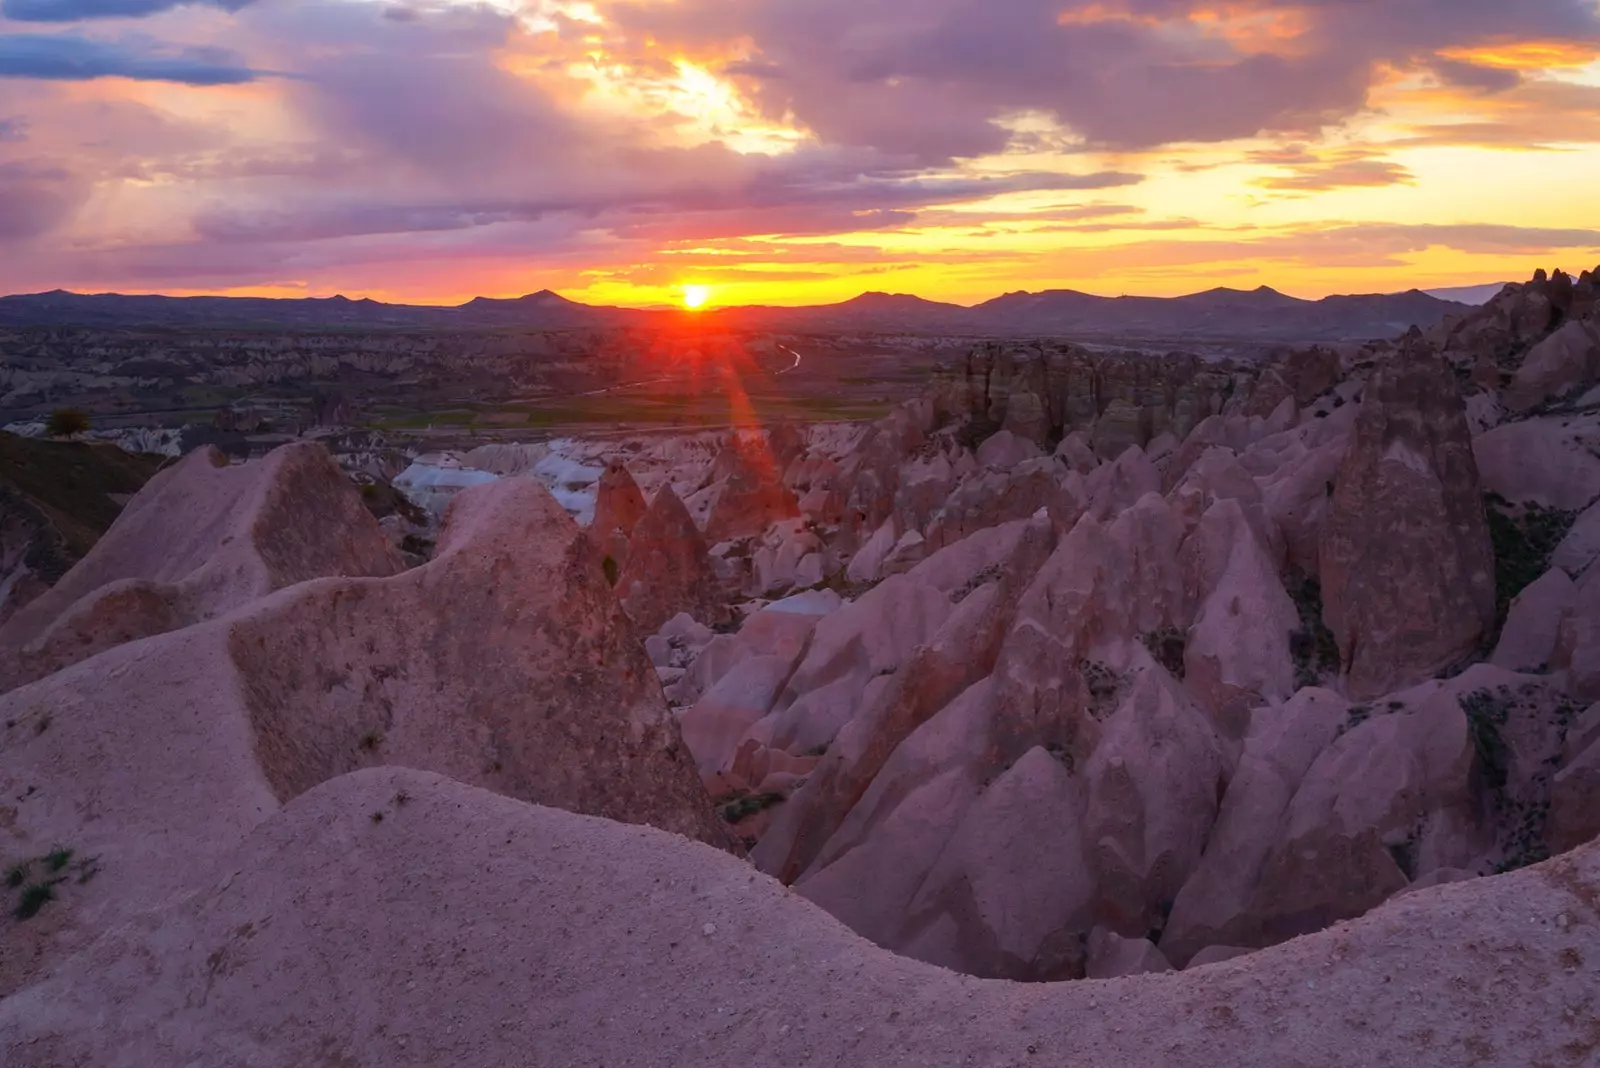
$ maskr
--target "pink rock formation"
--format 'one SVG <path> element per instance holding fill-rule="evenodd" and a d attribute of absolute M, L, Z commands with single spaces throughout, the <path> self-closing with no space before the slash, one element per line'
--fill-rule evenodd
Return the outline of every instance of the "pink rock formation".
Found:
<path fill-rule="evenodd" d="M 800 515 L 799 503 L 794 493 L 783 483 L 782 471 L 764 443 L 747 443 L 737 437 L 727 444 L 713 466 L 713 477 L 722 476 L 722 484 L 715 494 L 706 523 L 705 535 L 711 543 L 762 534 L 773 522 Z"/>
<path fill-rule="evenodd" d="M 677 614 L 687 613 L 703 624 L 719 622 L 726 616 L 725 596 L 711 564 L 706 542 L 670 485 L 663 486 L 629 538 L 626 566 L 621 571 L 616 586 L 617 596 L 642 633 L 652 633 Z"/>
<path fill-rule="evenodd" d="M 229 467 L 221 454 L 208 446 L 156 475 L 129 503 L 103 539 L 59 582 L 0 627 L 0 691 L 34 680 L 119 644 L 213 618 L 279 588 L 322 576 L 385 576 L 403 567 L 354 487 L 320 445 L 292 443 L 253 463 Z"/>
<path fill-rule="evenodd" d="M 1082 838 L 1082 814 L 1074 783 L 1061 763 L 1042 748 L 1034 748 L 1003 773 L 966 812 L 911 902 L 899 942 L 908 956 L 971 974 L 1032 981 L 1081 977 L 1084 965 L 1079 934 L 1091 921 L 1095 883 Z"/>
<path fill-rule="evenodd" d="M 1171 971 L 1172 966 L 1157 948 L 1144 937 L 1126 938 L 1105 927 L 1097 927 L 1090 934 L 1087 945 L 1087 977 L 1093 979 L 1107 979 Z"/>
<path fill-rule="evenodd" d="M 1554 567 L 1524 590 L 1513 600 L 1499 640 L 1489 662 L 1512 671 L 1543 669 L 1550 661 L 1555 651 L 1563 621 L 1578 599 L 1578 591 L 1564 570 Z"/>
<path fill-rule="evenodd" d="M 1470 836 L 1474 747 L 1466 716 L 1453 696 L 1443 690 L 1419 701 L 1418 707 L 1372 715 L 1343 734 L 1316 759 L 1302 780 L 1287 813 L 1283 834 L 1263 868 L 1252 906 L 1267 941 L 1274 941 L 1321 929 L 1341 919 L 1361 915 L 1430 870 L 1469 863 L 1482 846 Z"/>
<path fill-rule="evenodd" d="M 1349 451 L 1338 473 L 1335 492 L 1321 531 L 1320 570 L 1326 623 L 1339 643 L 1351 695 L 1374 697 L 1429 677 L 1468 654 L 1494 624 L 1495 587 L 1494 564 L 1472 445 L 1455 381 L 1444 363 L 1413 338 L 1374 374 Z"/>
<path fill-rule="evenodd" d="M 370 764 L 399 764 L 432 770 L 526 800 L 659 826 L 712 842 L 726 842 L 635 632 L 616 604 L 591 544 L 540 483 L 513 478 L 463 493 L 455 500 L 435 559 L 391 579 L 334 578 L 300 584 L 244 606 L 229 616 L 112 649 L 0 698 L 0 788 L 14 808 L 0 834 L 4 856 L 41 854 L 60 841 L 98 861 L 107 874 L 87 886 L 79 936 L 62 935 L 58 950 L 168 896 L 284 802 L 329 779 Z"/>
<path fill-rule="evenodd" d="M 1600 997 L 1593 905 L 1600 888 L 1600 847 L 1591 846 L 1536 869 L 1414 893 L 1340 928 L 1193 972 L 1042 986 L 978 981 L 871 948 L 824 913 L 730 857 L 659 832 L 534 807 L 416 772 L 379 768 L 343 778 L 301 797 L 253 833 L 224 869 L 195 870 L 197 894 L 112 933 L 38 985 L 0 1001 L 0 1048 L 13 1068 L 214 1063 L 221 1043 L 243 1043 L 261 1068 L 288 1068 L 332 1059 L 355 1068 L 517 1063 L 770 1068 L 802 1061 L 904 1068 L 941 1064 L 1085 1060 L 1112 1068 L 1264 1068 L 1299 1063 L 1411 1066 L 1569 1064 L 1596 1043 L 1592 1015 L 1575 1009 Z M 1487 1001 L 1460 986 L 1483 972 L 1484 946 L 1500 948 Z"/>
<path fill-rule="evenodd" d="M 1252 718 L 1240 760 L 1226 792 L 1199 865 L 1177 895 L 1160 943 L 1163 952 L 1173 963 L 1184 967 L 1196 951 L 1215 944 L 1258 940 L 1252 902 L 1261 870 L 1282 834 L 1288 809 L 1308 769 L 1347 724 L 1349 703 L 1330 691 L 1307 687 L 1285 705 L 1259 708 Z"/>
<path fill-rule="evenodd" d="M 1082 770 L 1088 793 L 1084 813 L 1084 836 L 1097 876 L 1097 912 L 1120 930 L 1134 934 L 1158 926 L 1166 908 L 1199 863 L 1206 838 L 1232 770 L 1232 760 L 1210 719 L 1197 708 L 1163 669 L 1152 664 L 1132 679 L 1127 695 L 1105 725 L 1104 735 Z"/>
<path fill-rule="evenodd" d="M 1505 393 L 1505 405 L 1513 412 L 1524 412 L 1552 398 L 1557 398 L 1590 385 L 1600 378 L 1600 335 L 1593 324 L 1572 319 L 1531 349 L 1523 359 Z"/>
<path fill-rule="evenodd" d="M 590 537 L 603 557 L 610 557 L 619 574 L 626 562 L 628 541 L 638 523 L 648 511 L 644 495 L 625 465 L 620 462 L 609 463 L 597 486 L 595 510 L 589 529 Z"/>
<path fill-rule="evenodd" d="M 1290 657 L 1290 636 L 1300 625 L 1299 611 L 1284 590 L 1275 565 L 1260 541 L 1238 499 L 1221 499 L 1209 508 L 1183 547 L 1189 588 L 1197 594 L 1198 608 L 1183 650 L 1186 688 L 1215 716 L 1224 733 L 1236 738 L 1244 736 L 1250 709 L 1266 702 L 1286 700 L 1295 690 L 1295 669 Z"/>
<path fill-rule="evenodd" d="M 1552 668 L 1566 671 L 1569 693 L 1585 702 L 1600 700 L 1600 569 L 1591 568 L 1580 581 L 1576 596 L 1560 624 L 1550 662 Z"/>

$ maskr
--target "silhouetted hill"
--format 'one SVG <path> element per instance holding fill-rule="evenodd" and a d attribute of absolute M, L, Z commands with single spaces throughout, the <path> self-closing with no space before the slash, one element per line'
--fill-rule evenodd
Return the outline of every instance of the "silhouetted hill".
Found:
<path fill-rule="evenodd" d="M 1263 287 L 1249 291 L 1219 288 L 1175 298 L 1102 297 L 1071 290 L 1009 293 L 970 308 L 903 294 L 867 293 L 843 303 L 805 307 L 750 306 L 716 309 L 699 314 L 724 327 L 805 333 L 870 332 L 1017 336 L 1188 337 L 1294 341 L 1384 338 L 1468 310 L 1468 306 L 1418 292 L 1330 297 L 1317 301 L 1302 300 Z M 465 330 L 498 329 L 561 330 L 661 323 L 686 314 L 675 310 L 629 309 L 584 305 L 547 290 L 514 299 L 477 298 L 455 307 L 393 304 L 345 297 L 286 299 L 103 294 L 88 295 L 60 291 L 0 298 L 0 325 L 132 328 L 295 330 Z"/>

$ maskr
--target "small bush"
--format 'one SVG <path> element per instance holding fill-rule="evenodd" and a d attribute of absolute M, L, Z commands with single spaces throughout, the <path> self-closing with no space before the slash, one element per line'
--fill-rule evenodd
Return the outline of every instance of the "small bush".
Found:
<path fill-rule="evenodd" d="M 52 411 L 48 416 L 46 422 L 46 433 L 53 437 L 72 437 L 87 432 L 91 426 L 90 417 L 80 409 L 63 408 Z"/>
<path fill-rule="evenodd" d="M 1290 652 L 1296 671 L 1296 687 L 1301 688 L 1320 684 L 1325 676 L 1339 674 L 1341 661 L 1336 639 L 1323 620 L 1323 600 L 1319 581 L 1296 568 L 1286 576 L 1285 588 L 1295 604 L 1301 620 L 1301 626 L 1290 635 Z"/>
<path fill-rule="evenodd" d="M 619 581 L 620 575 L 620 570 L 617 562 L 611 555 L 606 555 L 602 562 L 602 568 L 609 586 L 615 587 Z"/>
<path fill-rule="evenodd" d="M 358 745 L 363 751 L 374 752 L 383 742 L 383 733 L 374 729 L 364 733 L 359 740 Z"/>
<path fill-rule="evenodd" d="M 30 861 L 21 861 L 9 868 L 5 877 L 5 882 L 8 889 L 15 889 L 23 885 L 27 878 L 30 866 Z"/>
<path fill-rule="evenodd" d="M 786 800 L 783 795 L 775 792 L 766 792 L 759 795 L 740 797 L 722 806 L 721 813 L 724 820 L 732 825 Z"/>
<path fill-rule="evenodd" d="M 1143 643 L 1153 658 L 1178 680 L 1184 680 L 1186 673 L 1185 655 L 1187 639 L 1185 633 L 1172 626 L 1167 626 L 1155 631 L 1142 635 Z"/>
<path fill-rule="evenodd" d="M 1573 526 L 1578 513 L 1545 508 L 1533 503 L 1515 505 L 1492 493 L 1485 497 L 1485 507 L 1495 559 L 1497 602 L 1497 629 L 1504 624 L 1512 600 L 1549 570 L 1551 556 Z"/>
<path fill-rule="evenodd" d="M 35 883 L 28 886 L 23 892 L 14 913 L 17 920 L 27 920 L 38 914 L 45 904 L 55 899 L 54 887 L 49 883 Z"/>
<path fill-rule="evenodd" d="M 58 872 L 65 868 L 73 856 L 73 849 L 57 846 L 44 856 L 44 861 L 50 872 Z"/>

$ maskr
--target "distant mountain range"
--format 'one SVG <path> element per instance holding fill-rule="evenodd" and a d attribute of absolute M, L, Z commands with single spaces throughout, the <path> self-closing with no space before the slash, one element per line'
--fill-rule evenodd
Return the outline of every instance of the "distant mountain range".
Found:
<path fill-rule="evenodd" d="M 1015 337 L 1038 336 L 1180 338 L 1304 341 L 1358 340 L 1391 337 L 1415 325 L 1429 327 L 1447 316 L 1467 312 L 1470 305 L 1417 291 L 1303 300 L 1263 287 L 1248 291 L 1220 288 L 1177 298 L 1101 297 L 1070 290 L 1010 293 L 969 308 L 905 295 L 869 293 L 839 304 L 804 307 L 745 306 L 693 312 L 588 306 L 545 291 L 514 299 L 478 298 L 456 307 L 393 304 L 342 297 L 298 299 L 89 295 L 58 291 L 0 298 L 0 326 L 69 326 L 113 329 L 150 328 L 205 330 L 552 330 L 665 325 L 692 314 L 725 328 L 797 333 L 879 333 Z"/>

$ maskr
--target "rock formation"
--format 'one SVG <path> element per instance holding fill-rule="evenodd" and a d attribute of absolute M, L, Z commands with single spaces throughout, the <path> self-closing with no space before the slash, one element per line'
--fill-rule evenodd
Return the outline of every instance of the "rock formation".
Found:
<path fill-rule="evenodd" d="M 365 766 L 398 764 L 427 769 L 533 802 L 661 826 L 708 841 L 726 843 L 635 631 L 614 600 L 592 545 L 542 486 L 514 478 L 457 497 L 437 555 L 429 564 L 389 578 L 332 578 L 302 583 L 246 604 L 229 615 L 119 646 L 0 698 L 0 788 L 13 805 L 0 844 L 6 857 L 41 855 L 60 842 L 97 861 L 105 876 L 90 886 L 77 937 L 58 937 L 58 949 L 168 896 L 284 802 L 328 779 Z"/>
<path fill-rule="evenodd" d="M 594 515 L 589 528 L 590 537 L 603 557 L 612 560 L 611 568 L 619 574 L 626 562 L 628 541 L 637 525 L 648 510 L 644 495 L 624 464 L 615 462 L 608 465 L 597 486 Z"/>
<path fill-rule="evenodd" d="M 1013 1063 L 1080 1058 L 1099 1064 L 1578 1063 L 1592 1050 L 1600 779 L 1600 401 L 1586 347 L 1600 304 L 1595 277 L 1554 274 L 1506 290 L 1482 309 L 1397 340 L 1279 353 L 1262 362 L 1126 356 L 1045 342 L 984 345 L 879 421 L 625 443 L 492 449 L 509 478 L 457 494 L 433 559 L 395 574 L 351 489 L 312 449 L 226 470 L 201 453 L 161 476 L 38 610 L 46 633 L 90 636 L 0 702 L 0 867 L 20 872 L 0 930 L 0 1055 L 7 1064 L 191 1063 L 239 1045 L 260 1063 L 497 1063 L 533 1048 L 540 1063 Z M 586 474 L 558 482 L 569 512 L 598 478 L 597 523 L 585 534 L 523 469 L 551 461 Z M 644 823 L 750 856 L 750 863 L 650 829 Z M 422 969 L 458 996 L 420 998 Z M 280 490 L 315 516 L 266 507 Z"/>
<path fill-rule="evenodd" d="M 1305 1061 L 1417 1065 L 1581 1063 L 1598 1038 L 1587 1006 L 1600 996 L 1593 902 L 1600 889 L 1600 850 L 1591 845 L 1538 869 L 1410 894 L 1341 928 L 1193 972 L 1037 987 L 977 981 L 870 947 L 819 910 L 730 857 L 658 832 L 526 805 L 415 771 L 378 768 L 339 779 L 297 799 L 251 834 L 223 871 L 207 872 L 196 894 L 103 938 L 40 984 L 0 1001 L 0 1049 L 15 1068 L 212 1062 L 221 1043 L 247 1042 L 253 1063 L 275 1068 L 332 1060 L 359 1067 L 518 1062 L 761 1068 L 805 1060 L 903 1068 L 964 1061 L 1012 1064 L 1077 1057 L 1123 1068 L 1275 1066 Z M 1491 987 L 1474 994 L 1471 977 L 1483 975 L 1485 946 L 1497 949 Z"/>
<path fill-rule="evenodd" d="M 653 632 L 678 613 L 687 613 L 704 624 L 719 622 L 722 618 L 724 598 L 703 537 L 671 486 L 664 486 L 634 529 L 626 550 L 627 566 L 621 570 L 616 585 L 617 595 L 642 634 Z"/>
<path fill-rule="evenodd" d="M 403 566 L 353 486 L 319 444 L 282 446 L 260 462 L 231 467 L 215 449 L 199 449 L 151 480 L 126 507 L 103 539 L 59 582 L 0 627 L 0 689 L 8 689 L 77 662 L 113 646 L 213 618 L 278 589 L 320 576 L 382 576 L 396 573 Z"/>
<path fill-rule="evenodd" d="M 1468 655 L 1494 625 L 1495 569 L 1472 443 L 1458 391 L 1445 363 L 1413 337 L 1376 372 L 1368 391 L 1350 449 L 1336 477 L 1334 493 L 1321 533 L 1320 574 L 1327 623 L 1339 644 L 1350 692 L 1357 697 L 1375 696 L 1426 678 Z"/>

